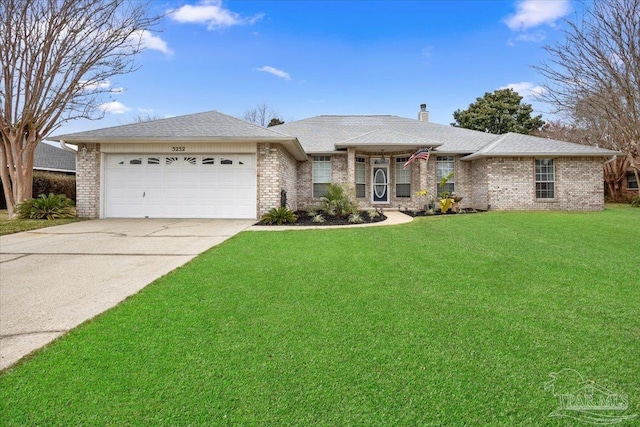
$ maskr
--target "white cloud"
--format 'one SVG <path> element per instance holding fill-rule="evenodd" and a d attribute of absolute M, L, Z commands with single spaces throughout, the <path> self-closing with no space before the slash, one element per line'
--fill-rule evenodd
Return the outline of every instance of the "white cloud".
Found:
<path fill-rule="evenodd" d="M 258 14 L 251 17 L 245 17 L 224 7 L 221 0 L 201 0 L 197 5 L 185 5 L 170 12 L 170 18 L 181 23 L 195 23 L 206 24 L 208 29 L 212 30 L 240 25 L 251 25 L 263 18 L 264 14 Z"/>
<path fill-rule="evenodd" d="M 286 72 L 282 70 L 269 66 L 264 66 L 262 67 L 257 69 L 257 71 L 266 72 L 285 80 L 291 80 L 291 79 L 290 75 Z"/>
<path fill-rule="evenodd" d="M 522 31 L 545 24 L 552 25 L 559 19 L 568 14 L 571 9 L 569 0 L 519 0 L 516 6 L 516 13 L 507 17 L 504 21 L 509 28 L 514 31 Z"/>
<path fill-rule="evenodd" d="M 80 87 L 81 85 L 82 90 L 89 91 L 105 92 L 114 93 L 124 93 L 125 91 L 124 87 L 111 88 L 111 83 L 109 79 L 95 82 L 91 82 L 84 80 L 79 81 Z"/>
<path fill-rule="evenodd" d="M 138 107 L 137 110 L 138 112 L 143 113 L 149 114 L 150 113 L 154 112 L 154 109 L 152 108 L 144 108 Z"/>
<path fill-rule="evenodd" d="M 512 89 L 524 98 L 535 98 L 543 94 L 545 90 L 542 86 L 536 86 L 530 82 L 521 82 L 517 83 L 510 83 L 504 86 L 497 89 Z"/>
<path fill-rule="evenodd" d="M 115 114 L 124 114 L 132 109 L 117 101 L 112 101 L 105 103 L 101 104 L 98 108 L 106 113 Z"/>
<path fill-rule="evenodd" d="M 174 52 L 168 47 L 167 43 L 158 36 L 147 30 L 137 30 L 131 36 L 137 38 L 136 41 L 140 43 L 143 48 L 148 49 L 160 51 L 166 55 L 170 55 Z"/>

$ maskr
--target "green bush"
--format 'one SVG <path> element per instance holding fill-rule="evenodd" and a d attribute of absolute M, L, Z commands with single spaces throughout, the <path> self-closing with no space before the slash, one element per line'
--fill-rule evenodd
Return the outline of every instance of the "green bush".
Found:
<path fill-rule="evenodd" d="M 357 203 L 351 199 L 342 185 L 336 184 L 330 184 L 326 195 L 322 199 L 323 206 L 322 207 L 326 214 L 338 217 L 344 217 L 356 212 L 357 212 Z"/>
<path fill-rule="evenodd" d="M 50 193 L 48 196 L 41 194 L 36 198 L 29 199 L 18 205 L 17 208 L 18 217 L 24 219 L 44 219 L 51 220 L 61 218 L 70 218 L 75 217 L 74 202 L 63 194 L 57 194 Z"/>
<path fill-rule="evenodd" d="M 277 223 L 278 225 L 282 225 L 288 223 L 294 223 L 297 221 L 297 217 L 294 212 L 289 209 L 285 207 L 280 207 L 278 208 L 273 208 L 266 213 L 262 217 L 262 221 L 267 224 L 272 224 Z"/>
<path fill-rule="evenodd" d="M 640 196 L 636 196 L 636 197 L 632 199 L 631 204 L 634 207 L 640 207 Z"/>
<path fill-rule="evenodd" d="M 65 175 L 57 173 L 38 171 L 34 171 L 33 180 L 33 187 L 32 194 L 36 195 L 53 193 L 54 194 L 63 194 L 73 201 L 76 202 L 76 179 L 75 175 Z"/>

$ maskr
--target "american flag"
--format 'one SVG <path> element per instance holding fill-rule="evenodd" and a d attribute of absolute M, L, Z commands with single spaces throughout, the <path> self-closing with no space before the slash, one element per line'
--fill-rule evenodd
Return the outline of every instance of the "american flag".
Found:
<path fill-rule="evenodd" d="M 430 153 L 430 149 L 428 148 L 421 148 L 411 155 L 407 162 L 404 164 L 403 169 L 406 169 L 408 165 L 414 161 L 416 159 L 422 159 L 426 161 L 428 161 Z"/>

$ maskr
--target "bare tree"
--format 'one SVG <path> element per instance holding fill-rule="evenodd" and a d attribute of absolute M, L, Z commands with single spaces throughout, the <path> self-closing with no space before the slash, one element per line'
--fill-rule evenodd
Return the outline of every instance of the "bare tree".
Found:
<path fill-rule="evenodd" d="M 546 47 L 550 59 L 535 67 L 545 78 L 543 99 L 551 104 L 568 118 L 572 126 L 584 133 L 583 143 L 622 151 L 624 155 L 605 165 L 605 179 L 614 198 L 620 196 L 620 184 L 628 166 L 632 167 L 637 178 L 640 170 L 640 0 L 603 0 L 596 2 L 584 2 L 582 16 L 574 22 L 567 20 L 563 41 Z"/>
<path fill-rule="evenodd" d="M 138 114 L 133 117 L 133 119 L 128 123 L 132 124 L 141 123 L 151 121 L 159 120 L 164 118 L 166 118 L 160 115 L 148 115 Z"/>
<path fill-rule="evenodd" d="M 284 123 L 279 120 L 279 115 L 278 111 L 268 106 L 264 103 L 262 103 L 253 108 L 245 110 L 242 119 L 248 122 L 264 127 L 268 127 L 272 122 L 276 124 Z"/>
<path fill-rule="evenodd" d="M 146 31 L 159 22 L 160 16 L 149 17 L 147 5 L 133 0 L 0 0 L 0 62 L 2 66 L 0 85 L 0 131 L 2 138 L 0 149 L 0 172 L 9 215 L 13 217 L 16 205 L 32 196 L 33 156 L 37 144 L 64 122 L 78 118 L 98 118 L 101 95 L 111 91 L 109 78 L 132 72 L 137 68 L 133 62 L 135 55 L 143 49 L 142 39 Z"/>

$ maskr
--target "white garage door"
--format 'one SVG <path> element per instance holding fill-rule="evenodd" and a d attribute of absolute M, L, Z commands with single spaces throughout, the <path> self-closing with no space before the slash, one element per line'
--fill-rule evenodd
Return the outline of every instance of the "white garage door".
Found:
<path fill-rule="evenodd" d="M 106 154 L 104 211 L 106 217 L 115 218 L 248 218 L 252 219 L 256 217 L 256 154 L 164 154 L 160 155 L 148 154 Z"/>

